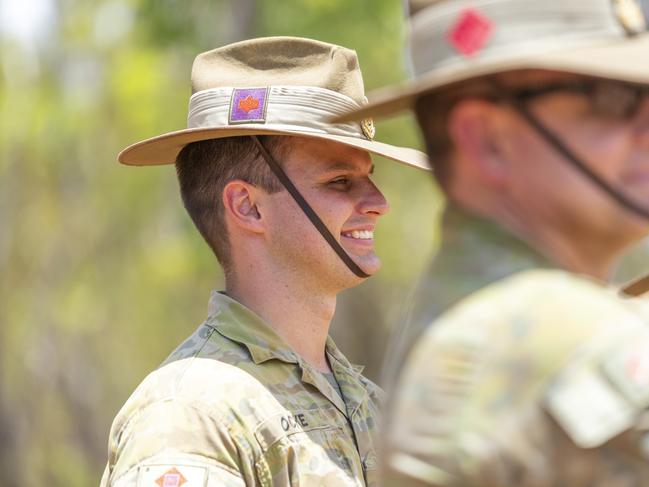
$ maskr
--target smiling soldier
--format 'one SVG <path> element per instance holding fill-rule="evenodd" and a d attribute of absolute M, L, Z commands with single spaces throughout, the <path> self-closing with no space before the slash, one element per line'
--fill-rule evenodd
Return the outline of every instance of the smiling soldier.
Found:
<path fill-rule="evenodd" d="M 370 152 L 426 169 L 425 154 L 376 142 L 372 122 L 333 124 L 327 120 L 365 102 L 362 79 L 355 53 L 342 47 L 300 38 L 265 38 L 237 43 L 199 55 L 193 67 L 188 129 L 145 140 L 122 151 L 119 161 L 131 165 L 175 163 L 185 208 L 225 270 L 226 290 L 212 295 L 208 318 L 160 367 L 143 381 L 116 417 L 110 433 L 109 458 L 101 485 L 122 486 L 359 486 L 376 484 L 376 432 L 380 390 L 344 357 L 327 334 L 339 292 L 362 282 L 381 267 L 372 240 L 378 219 L 388 211 L 388 203 L 369 178 L 373 168 Z"/>
<path fill-rule="evenodd" d="M 388 90 L 353 115 L 358 117 L 377 116 L 411 106 L 415 110 L 437 178 L 448 198 L 441 250 L 432 269 L 433 286 L 427 298 L 436 318 L 410 351 L 400 374 L 388 426 L 385 466 L 387 486 L 637 487 L 649 485 L 649 322 L 636 302 L 621 300 L 605 283 L 622 253 L 649 233 L 649 2 L 630 0 L 487 0 L 411 0 L 410 5 L 412 62 L 418 77 L 409 86 Z"/>

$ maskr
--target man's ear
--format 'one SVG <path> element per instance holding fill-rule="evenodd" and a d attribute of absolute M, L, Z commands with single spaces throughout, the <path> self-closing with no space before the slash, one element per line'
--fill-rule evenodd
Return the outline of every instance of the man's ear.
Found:
<path fill-rule="evenodd" d="M 477 172 L 481 180 L 494 186 L 503 186 L 507 180 L 507 164 L 500 146 L 499 129 L 499 106 L 485 100 L 469 98 L 458 102 L 451 110 L 449 114 L 448 125 L 449 134 L 457 151 L 463 155 L 462 159 L 469 165 L 469 169 Z"/>
<path fill-rule="evenodd" d="M 265 223 L 258 208 L 258 204 L 260 191 L 257 187 L 242 180 L 234 180 L 227 183 L 224 188 L 222 194 L 222 200 L 226 216 L 232 223 L 244 230 L 255 233 L 262 233 L 265 229 Z"/>

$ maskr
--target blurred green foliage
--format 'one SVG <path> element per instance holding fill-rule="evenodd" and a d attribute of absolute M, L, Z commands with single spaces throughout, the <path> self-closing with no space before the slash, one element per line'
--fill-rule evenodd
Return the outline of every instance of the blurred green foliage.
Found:
<path fill-rule="evenodd" d="M 96 486 L 105 462 L 107 435 L 111 420 L 138 382 L 204 319 L 209 289 L 222 286 L 221 272 L 181 207 L 173 167 L 129 168 L 116 164 L 116 153 L 130 142 L 185 126 L 191 62 L 197 53 L 237 40 L 263 35 L 299 35 L 345 45 L 358 51 L 369 90 L 403 79 L 401 7 L 399 0 L 194 0 L 52 0 L 55 14 L 38 40 L 28 44 L 0 34 L 0 410 L 0 486 Z M 411 291 L 433 248 L 439 197 L 427 175 L 384 161 L 378 162 L 376 180 L 393 207 L 378 229 L 379 251 L 385 266 L 379 276 L 342 295 L 332 333 L 353 361 L 368 364 L 368 374 L 376 380 L 392 323 L 399 323 Z M 407 116 L 377 125 L 379 140 L 414 146 L 419 144 L 412 120 Z"/>

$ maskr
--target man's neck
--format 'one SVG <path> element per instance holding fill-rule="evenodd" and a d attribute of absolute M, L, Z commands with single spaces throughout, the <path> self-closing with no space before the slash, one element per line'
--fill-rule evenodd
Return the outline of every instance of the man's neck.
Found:
<path fill-rule="evenodd" d="M 244 278 L 232 278 L 226 280 L 226 294 L 247 307 L 263 318 L 266 323 L 271 326 L 293 351 L 318 370 L 325 373 L 330 371 L 325 352 L 326 342 L 332 317 L 336 306 L 336 294 L 306 289 L 304 281 L 294 280 L 287 281 L 285 274 L 281 279 L 270 270 L 253 267 L 254 271 Z"/>
<path fill-rule="evenodd" d="M 528 226 L 527 231 L 530 239 L 536 243 L 538 249 L 561 267 L 575 273 L 589 276 L 602 282 L 606 282 L 610 280 L 612 272 L 617 260 L 617 254 L 611 252 L 611 247 L 595 238 L 584 237 L 570 233 L 564 233 L 560 229 L 549 227 L 540 229 Z M 526 231 L 521 228 L 521 232 Z"/>
<path fill-rule="evenodd" d="M 437 306 L 434 314 L 439 314 L 460 299 L 476 290 L 516 273 L 534 269 L 548 269 L 556 266 L 539 250 L 506 227 L 491 219 L 479 216 L 450 203 L 443 213 L 440 246 L 432 265 L 431 274 L 435 276 L 433 287 L 428 292 Z"/>
<path fill-rule="evenodd" d="M 408 318 L 391 342 L 387 360 L 393 365 L 386 368 L 395 375 L 388 377 L 388 384 L 396 379 L 407 350 L 412 346 L 429 324 L 466 297 L 483 288 L 517 273 L 541 269 L 551 269 L 555 267 L 544 255 L 493 219 L 480 216 L 449 201 L 442 215 L 439 247 L 434 258 L 417 287 L 408 312 Z"/>
<path fill-rule="evenodd" d="M 519 212 L 508 207 L 494 213 L 491 218 L 528 243 L 559 267 L 578 274 L 589 276 L 603 282 L 609 281 L 614 266 L 622 249 L 615 253 L 617 246 L 612 242 L 580 234 L 572 225 L 561 224 L 557 222 L 539 222 L 526 217 Z"/>

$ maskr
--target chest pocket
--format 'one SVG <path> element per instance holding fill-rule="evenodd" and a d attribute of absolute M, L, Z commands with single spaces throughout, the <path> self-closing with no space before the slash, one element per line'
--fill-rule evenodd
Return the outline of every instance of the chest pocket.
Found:
<path fill-rule="evenodd" d="M 345 417 L 333 407 L 324 408 L 288 411 L 273 415 L 260 424 L 255 433 L 255 437 L 262 450 L 262 458 L 257 467 L 260 477 L 269 479 L 269 484 L 280 485 L 290 485 L 313 482 L 317 479 L 320 486 L 356 486 L 363 485 L 363 468 L 356 446 L 353 433 Z"/>

